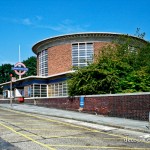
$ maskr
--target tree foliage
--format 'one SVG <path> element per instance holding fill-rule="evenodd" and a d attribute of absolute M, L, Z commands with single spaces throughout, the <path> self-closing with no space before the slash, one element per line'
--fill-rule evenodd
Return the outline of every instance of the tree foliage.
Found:
<path fill-rule="evenodd" d="M 70 96 L 79 95 L 100 94 L 113 93 L 124 93 L 129 92 L 127 93 L 136 92 L 146 92 L 150 91 L 150 43 L 145 43 L 141 44 L 140 45 L 138 39 L 137 41 L 132 39 L 127 36 L 124 36 L 119 39 L 119 42 L 121 43 L 115 42 L 101 49 L 95 59 L 94 63 L 91 64 L 86 67 L 82 68 L 77 68 L 77 72 L 70 74 L 70 78 L 68 81 L 69 90 L 69 94 Z"/>
<path fill-rule="evenodd" d="M 2 83 L 10 81 L 10 75 L 11 73 L 14 77 L 15 75 L 15 74 L 13 70 L 12 69 L 13 66 L 10 64 L 2 64 L 0 67 L 0 83 Z"/>
<path fill-rule="evenodd" d="M 18 78 L 18 74 L 17 76 L 14 71 L 13 72 L 12 67 L 14 67 L 14 65 L 8 64 L 2 64 L 0 67 L 0 83 L 9 82 L 10 80 L 10 74 L 14 75 L 12 76 Z M 29 70 L 27 71 L 25 75 L 22 76 L 24 77 L 34 75 L 36 75 L 36 66 L 37 60 L 36 62 L 36 57 L 33 56 L 24 61 L 23 62 Z M 1 94 L 2 90 L 0 87 L 0 92 Z"/>
<path fill-rule="evenodd" d="M 24 77 L 36 75 L 37 73 L 37 65 L 36 67 L 37 63 L 36 57 L 33 56 L 29 58 L 28 59 L 23 61 L 23 62 L 29 70 L 28 70 L 24 76 Z"/>

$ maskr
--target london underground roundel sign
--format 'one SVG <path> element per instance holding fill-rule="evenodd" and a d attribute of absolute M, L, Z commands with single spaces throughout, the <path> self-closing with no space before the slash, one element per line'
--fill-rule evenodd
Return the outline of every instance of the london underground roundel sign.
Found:
<path fill-rule="evenodd" d="M 26 67 L 23 63 L 19 62 L 15 64 L 13 68 L 13 69 L 17 75 L 21 75 L 20 76 L 24 74 L 28 71 L 28 67 L 27 69 Z"/>

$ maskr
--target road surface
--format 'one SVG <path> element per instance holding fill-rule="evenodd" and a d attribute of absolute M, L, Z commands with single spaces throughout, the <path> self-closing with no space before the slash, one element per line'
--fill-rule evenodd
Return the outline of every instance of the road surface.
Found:
<path fill-rule="evenodd" d="M 59 150 L 107 150 L 105 149 L 112 150 L 129 150 L 133 149 L 138 150 L 150 150 L 150 135 L 144 133 L 126 130 L 113 128 L 114 127 L 108 127 L 97 125 L 91 123 L 87 123 L 63 118 L 54 117 L 43 115 L 28 113 L 21 112 L 9 109 L 0 108 L 0 149 L 17 150 Z"/>

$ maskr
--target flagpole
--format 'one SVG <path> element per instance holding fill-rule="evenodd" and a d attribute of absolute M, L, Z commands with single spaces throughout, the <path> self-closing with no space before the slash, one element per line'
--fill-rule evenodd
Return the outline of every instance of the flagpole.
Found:
<path fill-rule="evenodd" d="M 21 62 L 20 51 L 20 43 L 19 46 L 19 62 Z M 19 75 L 19 79 L 21 79 L 21 75 Z M 21 72 L 21 71 L 20 70 L 20 72 Z"/>
<path fill-rule="evenodd" d="M 20 43 L 19 46 L 19 63 L 21 61 L 20 58 Z"/>

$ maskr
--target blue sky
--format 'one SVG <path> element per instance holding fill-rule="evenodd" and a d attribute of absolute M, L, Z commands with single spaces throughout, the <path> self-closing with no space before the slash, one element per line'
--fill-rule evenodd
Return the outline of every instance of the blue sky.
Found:
<path fill-rule="evenodd" d="M 21 57 L 21 61 L 25 60 L 32 56 L 35 56 L 32 50 L 32 46 L 39 41 L 54 36 L 72 33 L 81 32 L 114 32 L 127 34 L 134 35 L 137 28 L 141 28 L 141 33 L 144 32 L 146 33 L 145 39 L 150 41 L 150 0 L 0 0 L 0 61 L 0 65 L 8 63 L 14 64 L 18 62 L 19 58 L 18 50 L 20 44 Z"/>

